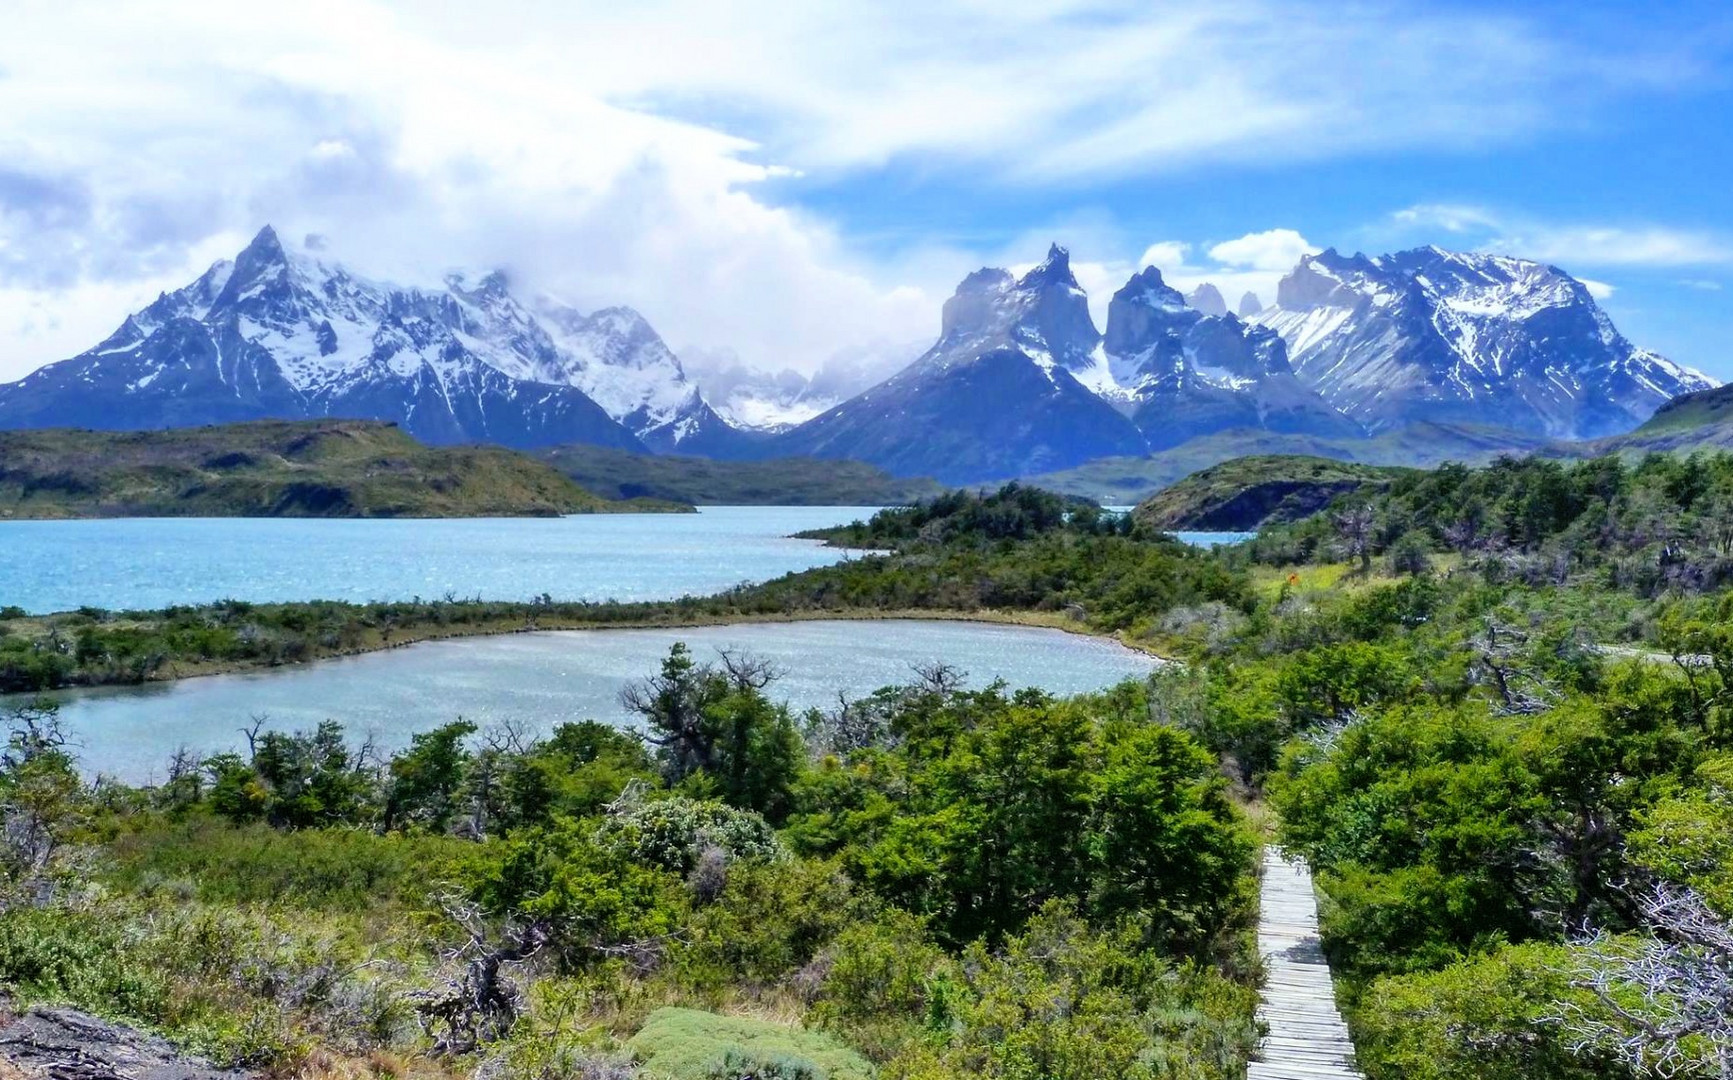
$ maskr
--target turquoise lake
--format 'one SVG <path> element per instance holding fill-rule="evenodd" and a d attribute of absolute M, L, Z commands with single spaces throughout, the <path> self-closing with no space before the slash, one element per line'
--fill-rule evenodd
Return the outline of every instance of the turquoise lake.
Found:
<path fill-rule="evenodd" d="M 752 507 L 706 507 L 696 514 L 594 515 L 552 518 L 346 520 L 342 519 L 178 518 L 0 522 L 0 604 L 42 614 L 88 606 L 116 610 L 146 610 L 231 599 L 261 602 L 325 599 L 357 602 L 476 597 L 491 600 L 525 600 L 547 593 L 560 600 L 662 600 L 706 594 L 856 557 L 844 551 L 789 537 L 792 533 L 870 518 L 873 507 Z M 1181 539 L 1204 545 L 1238 541 L 1251 533 L 1181 533 Z"/>
<path fill-rule="evenodd" d="M 917 666 L 941 660 L 964 671 L 975 687 L 1003 678 L 1012 687 L 1039 687 L 1061 695 L 1091 690 L 1146 676 L 1160 661 L 1110 641 L 1043 629 L 948 621 L 883 620 L 776 623 L 681 629 L 548 632 L 442 641 L 262 673 L 206 677 L 133 688 L 62 693 L 63 715 L 83 769 L 137 782 L 161 779 L 170 754 L 181 745 L 203 754 L 237 748 L 250 717 L 267 716 L 269 727 L 295 731 L 335 718 L 355 736 L 370 734 L 386 750 L 405 745 L 410 734 L 461 717 L 485 727 L 510 720 L 542 733 L 563 721 L 587 718 L 625 724 L 630 718 L 618 703 L 622 687 L 653 672 L 674 641 L 686 642 L 700 660 L 714 660 L 718 649 L 741 650 L 772 661 L 786 672 L 770 693 L 800 710 L 835 706 L 839 691 L 855 698 L 882 686 L 909 683 Z"/>
<path fill-rule="evenodd" d="M 64 715 L 84 768 L 140 782 L 157 776 L 177 746 L 205 754 L 233 748 L 251 717 L 266 715 L 274 728 L 303 729 L 330 718 L 390 749 L 404 744 L 410 734 L 462 716 L 483 726 L 512 720 L 543 732 L 568 719 L 629 720 L 617 701 L 621 687 L 652 672 L 674 641 L 685 641 L 703 658 L 729 647 L 769 658 L 788 671 L 774 693 L 799 709 L 834 705 L 838 691 L 854 696 L 909 680 L 915 667 L 941 659 L 967 672 L 976 686 L 999 680 L 1067 695 L 1146 675 L 1158 662 L 1116 643 L 1049 630 L 962 622 L 889 620 L 776 623 L 673 630 L 601 630 L 457 639 L 266 672 L 62 694 Z M 88 606 L 134 611 L 232 598 L 258 602 L 329 599 L 357 601 L 455 597 L 656 600 L 709 593 L 859 556 L 788 537 L 793 532 L 867 518 L 871 507 L 710 507 L 697 514 L 584 516 L 556 519 L 317 520 L 271 519 L 119 519 L 88 521 L 0 522 L 0 603 L 42 613 Z M 1245 534 L 1197 533 L 1180 538 L 1204 545 L 1241 540 Z"/>
<path fill-rule="evenodd" d="M 788 538 L 791 533 L 870 517 L 871 507 L 709 507 L 696 514 L 589 515 L 558 518 L 335 520 L 328 519 L 180 518 L 0 522 L 0 606 L 15 605 L 35 614 L 86 607 L 139 610 L 233 599 L 261 602 L 327 599 L 357 602 L 479 596 L 491 600 L 525 600 L 546 592 L 561 600 L 658 600 L 713 593 L 747 581 L 760 581 L 850 557 L 840 550 Z"/>

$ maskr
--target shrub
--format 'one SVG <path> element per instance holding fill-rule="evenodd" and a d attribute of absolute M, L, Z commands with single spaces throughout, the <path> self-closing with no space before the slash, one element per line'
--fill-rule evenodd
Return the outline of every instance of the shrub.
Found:
<path fill-rule="evenodd" d="M 412 905 L 425 897 L 443 875 L 441 866 L 453 866 L 472 853 L 473 845 L 450 837 L 387 835 L 344 829 L 278 832 L 262 824 L 240 827 L 196 816 L 178 823 L 158 822 L 138 832 L 119 836 L 110 849 L 115 857 L 110 879 L 120 887 L 147 895 L 185 884 L 204 902 L 239 904 L 277 902 L 317 909 L 367 911 L 390 899 Z"/>
<path fill-rule="evenodd" d="M 642 864 L 680 874 L 690 874 L 705 850 L 718 847 L 732 859 L 776 859 L 785 853 L 773 830 L 760 815 L 718 802 L 673 797 L 653 800 L 629 800 L 616 805 L 596 831 L 596 842 L 603 849 L 626 856 Z"/>
<path fill-rule="evenodd" d="M 1613 1080 L 1630 1075 L 1611 1062 L 1571 1053 L 1545 1018 L 1567 999 L 1592 1007 L 1593 1000 L 1586 992 L 1572 989 L 1561 971 L 1567 962 L 1562 947 L 1527 945 L 1504 948 L 1431 973 L 1379 979 L 1364 996 L 1356 1012 L 1357 1060 L 1371 1080 Z"/>
<path fill-rule="evenodd" d="M 829 1035 L 765 1021 L 679 1008 L 664 1008 L 653 1012 L 627 1045 L 640 1056 L 647 1071 L 676 1080 L 736 1080 L 743 1077 L 776 1077 L 797 1080 L 871 1080 L 875 1072 L 867 1060 Z"/>

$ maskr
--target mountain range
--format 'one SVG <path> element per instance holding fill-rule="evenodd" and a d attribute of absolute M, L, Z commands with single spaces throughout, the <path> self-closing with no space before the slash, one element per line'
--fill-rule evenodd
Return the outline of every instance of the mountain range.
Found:
<path fill-rule="evenodd" d="M 1207 441 L 1213 446 L 1283 438 L 1333 445 L 1368 445 L 1475 425 L 1477 439 L 1530 447 L 1539 441 L 1601 438 L 1629 431 L 1674 397 L 1713 388 L 1715 381 L 1631 344 L 1615 328 L 1582 283 L 1555 267 L 1512 258 L 1423 248 L 1384 256 L 1309 254 L 1281 281 L 1272 306 L 1247 293 L 1232 312 L 1213 284 L 1180 294 L 1153 265 L 1136 273 L 1111 298 L 1100 330 L 1062 247 L 1023 275 L 988 267 L 968 275 L 942 309 L 939 339 L 903 367 L 909 348 L 883 345 L 837 356 L 811 373 L 754 371 L 728 355 L 694 354 L 690 371 L 639 313 L 622 306 L 586 313 L 549 297 L 521 297 L 506 274 L 451 275 L 436 289 L 382 284 L 285 245 L 267 225 L 241 253 L 134 314 L 95 348 L 0 387 L 0 428 L 150 429 L 247 420 L 341 417 L 391 420 L 427 443 L 491 442 L 519 448 L 577 444 L 742 460 L 804 456 L 865 461 L 895 474 L 969 483 L 1072 469 L 1104 458 L 1143 459 Z"/>
<path fill-rule="evenodd" d="M 268 225 L 232 260 L 219 261 L 188 287 L 160 296 L 92 349 L 0 387 L 0 428 L 81 427 L 100 429 L 148 429 L 260 419 L 359 418 L 395 421 L 420 440 L 436 444 L 487 442 L 516 447 L 582 442 L 635 450 L 726 452 L 741 436 L 710 409 L 662 340 L 642 317 L 628 308 L 609 308 L 587 315 L 552 300 L 520 301 L 502 272 L 471 281 L 454 274 L 436 291 L 371 282 L 303 251 L 290 252 Z"/>
<path fill-rule="evenodd" d="M 1327 252 L 1305 258 L 1282 280 L 1274 306 L 1243 296 L 1244 318 L 1229 312 L 1218 289 L 1204 285 L 1183 296 L 1152 266 L 1134 275 L 1109 303 L 1105 333 L 1097 331 L 1064 249 L 1054 246 L 1043 263 L 1021 277 L 991 267 L 968 275 L 945 306 L 938 342 L 915 363 L 886 382 L 766 443 L 762 451 L 861 459 L 902 474 L 927 474 L 956 483 L 1061 471 L 1103 458 L 1146 458 L 1208 437 L 1226 445 L 1282 435 L 1335 444 L 1372 442 L 1399 432 L 1450 431 L 1473 424 L 1476 442 L 1504 440 L 1514 451 L 1547 440 L 1594 438 L 1631 429 L 1674 396 L 1713 387 L 1713 379 L 1634 346 L 1619 334 L 1583 284 L 1557 268 L 1523 260 L 1426 248 L 1376 258 Z"/>

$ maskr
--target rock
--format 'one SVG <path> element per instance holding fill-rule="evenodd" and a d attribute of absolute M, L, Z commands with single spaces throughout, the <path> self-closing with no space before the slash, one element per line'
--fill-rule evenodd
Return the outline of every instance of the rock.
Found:
<path fill-rule="evenodd" d="M 1227 309 L 1225 300 L 1218 288 L 1210 283 L 1206 282 L 1198 285 L 1185 298 L 1187 305 L 1204 315 L 1217 316 L 1227 315 Z"/>
<path fill-rule="evenodd" d="M 1242 318 L 1246 318 L 1255 315 L 1264 309 L 1258 296 L 1254 292 L 1246 291 L 1239 302 L 1237 314 Z"/>
<path fill-rule="evenodd" d="M 7 1079 L 54 1080 L 243 1080 L 253 1075 L 241 1070 L 222 1069 L 201 1058 L 180 1052 L 164 1039 L 69 1008 L 37 1006 L 15 1015 L 9 1008 L 0 1013 L 0 1064 Z"/>

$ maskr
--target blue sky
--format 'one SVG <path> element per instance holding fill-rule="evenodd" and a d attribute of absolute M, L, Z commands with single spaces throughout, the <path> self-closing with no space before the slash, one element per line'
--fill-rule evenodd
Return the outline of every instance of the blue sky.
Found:
<path fill-rule="evenodd" d="M 1588 280 L 1632 340 L 1724 379 L 1733 379 L 1733 91 L 1733 9 L 1724 4 L 1095 3 L 1078 0 L 790 5 L 759 0 L 489 5 L 316 0 L 262 12 L 231 4 L 19 1 L 0 49 L 0 378 L 92 345 L 128 311 L 236 249 L 267 220 L 288 237 L 322 234 L 332 255 L 383 278 L 431 281 L 451 267 L 506 266 L 523 284 L 590 306 L 626 302 L 641 308 L 678 349 L 729 349 L 756 366 L 811 368 L 839 349 L 930 338 L 943 297 L 974 266 L 1036 262 L 1050 238 L 1066 244 L 1097 303 L 1148 259 L 1183 286 L 1206 279 L 1272 300 L 1275 282 L 1301 252 L 1328 246 L 1373 253 L 1426 243 L 1542 258 Z"/>

